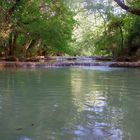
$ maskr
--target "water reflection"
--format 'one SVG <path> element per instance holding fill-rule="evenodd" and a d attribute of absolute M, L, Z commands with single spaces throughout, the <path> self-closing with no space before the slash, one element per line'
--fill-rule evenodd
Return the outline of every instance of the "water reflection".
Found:
<path fill-rule="evenodd" d="M 49 70 L 37 70 L 33 71 L 15 70 L 0 71 L 0 79 L 1 77 L 0 86 L 0 126 L 0 139 L 5 140 L 9 139 L 12 140 L 18 139 L 19 140 L 81 140 L 119 140 L 124 139 L 129 140 L 139 140 L 139 134 L 140 124 L 139 120 L 140 110 L 140 101 L 139 103 L 140 95 L 139 93 L 140 87 L 139 88 L 140 70 L 132 70 L 126 69 L 106 71 L 98 71 L 90 69 L 51 69 Z"/>
<path fill-rule="evenodd" d="M 129 139 L 138 139 L 138 136 L 136 136 L 136 131 L 132 132 L 130 122 L 132 122 L 129 118 L 129 113 L 132 117 L 131 110 L 129 109 L 132 109 L 130 105 L 134 105 L 136 103 L 128 101 L 127 103 L 126 99 L 133 99 L 129 96 L 140 96 L 137 94 L 139 90 L 139 86 L 138 86 L 139 76 L 135 73 L 139 73 L 139 71 L 135 70 L 134 71 L 130 70 L 123 69 L 117 72 L 115 71 L 108 71 L 110 72 L 105 71 L 104 73 L 98 71 L 97 73 L 93 72 L 91 75 L 91 71 L 86 72 L 87 75 L 82 74 L 76 78 L 74 77 L 77 75 L 73 75 L 72 85 L 73 89 L 74 99 L 75 99 L 74 104 L 77 106 L 78 110 L 76 110 L 82 114 L 82 121 L 83 121 L 84 121 L 84 126 L 88 127 L 89 129 L 89 133 L 85 132 L 87 135 L 86 139 L 90 137 L 94 136 L 94 139 Z M 130 81 L 130 77 L 129 72 L 134 72 L 133 78 Z M 133 123 L 137 123 L 134 119 L 133 120 Z M 89 75 L 87 80 L 86 76 Z M 137 110 L 140 103 L 139 104 L 136 108 L 137 108 Z M 139 126 L 140 128 L 140 124 L 138 121 Z M 83 122 L 82 123 L 82 127 L 83 126 Z M 86 131 L 88 130 L 87 128 Z M 135 98 L 136 101 L 136 97 Z"/>

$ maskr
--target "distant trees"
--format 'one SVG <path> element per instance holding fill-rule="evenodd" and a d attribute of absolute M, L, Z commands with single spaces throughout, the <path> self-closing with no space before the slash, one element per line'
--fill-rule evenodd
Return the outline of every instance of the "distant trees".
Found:
<path fill-rule="evenodd" d="M 95 55 L 112 55 L 113 57 L 126 56 L 136 56 L 140 50 L 140 42 L 140 34 L 138 29 L 140 24 L 140 17 L 139 19 L 140 11 L 140 1 L 138 0 L 133 0 L 129 1 L 123 0 L 78 0 L 76 1 L 80 1 L 82 9 L 77 15 L 79 23 L 78 30 L 76 29 L 76 42 L 76 46 L 80 51 L 81 52 L 86 51 L 84 52 L 90 51 L 90 54 Z M 85 21 L 79 16 L 83 14 L 81 13 L 86 14 L 86 16 Z M 78 31 L 81 33 L 81 34 L 77 40 L 78 35 Z"/>

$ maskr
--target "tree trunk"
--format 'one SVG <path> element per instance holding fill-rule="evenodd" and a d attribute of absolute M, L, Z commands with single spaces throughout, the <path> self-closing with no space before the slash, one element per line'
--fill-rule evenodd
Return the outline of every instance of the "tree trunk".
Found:
<path fill-rule="evenodd" d="M 37 47 L 41 44 L 41 39 L 35 39 L 37 40 L 34 39 L 32 40 L 31 40 L 27 43 L 25 44 L 24 49 L 24 53 L 26 57 L 27 55 L 27 53 L 31 53 L 31 49 Z"/>
<path fill-rule="evenodd" d="M 123 49 L 124 45 L 124 40 L 123 31 L 121 26 L 119 26 L 121 37 L 121 49 Z"/>
<path fill-rule="evenodd" d="M 9 41 L 9 55 L 11 56 L 15 56 L 16 54 L 16 50 L 17 46 L 16 48 L 16 42 L 18 35 L 15 31 L 14 33 L 12 33 L 10 38 Z"/>
<path fill-rule="evenodd" d="M 23 47 L 23 56 L 26 57 L 26 52 L 33 40 L 29 40 Z"/>

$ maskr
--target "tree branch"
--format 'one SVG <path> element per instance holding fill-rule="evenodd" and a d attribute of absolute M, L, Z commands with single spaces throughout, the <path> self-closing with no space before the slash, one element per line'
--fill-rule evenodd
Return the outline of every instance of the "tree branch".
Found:
<path fill-rule="evenodd" d="M 133 14 L 140 16 L 140 9 L 133 8 L 128 6 L 120 0 L 114 0 L 121 8 Z"/>

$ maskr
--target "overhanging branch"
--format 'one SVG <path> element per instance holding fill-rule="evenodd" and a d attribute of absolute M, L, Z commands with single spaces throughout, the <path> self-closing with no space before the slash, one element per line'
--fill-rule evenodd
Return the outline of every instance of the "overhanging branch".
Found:
<path fill-rule="evenodd" d="M 133 14 L 140 16 L 140 9 L 129 7 L 131 6 L 128 6 L 120 0 L 114 0 L 121 8 Z"/>

